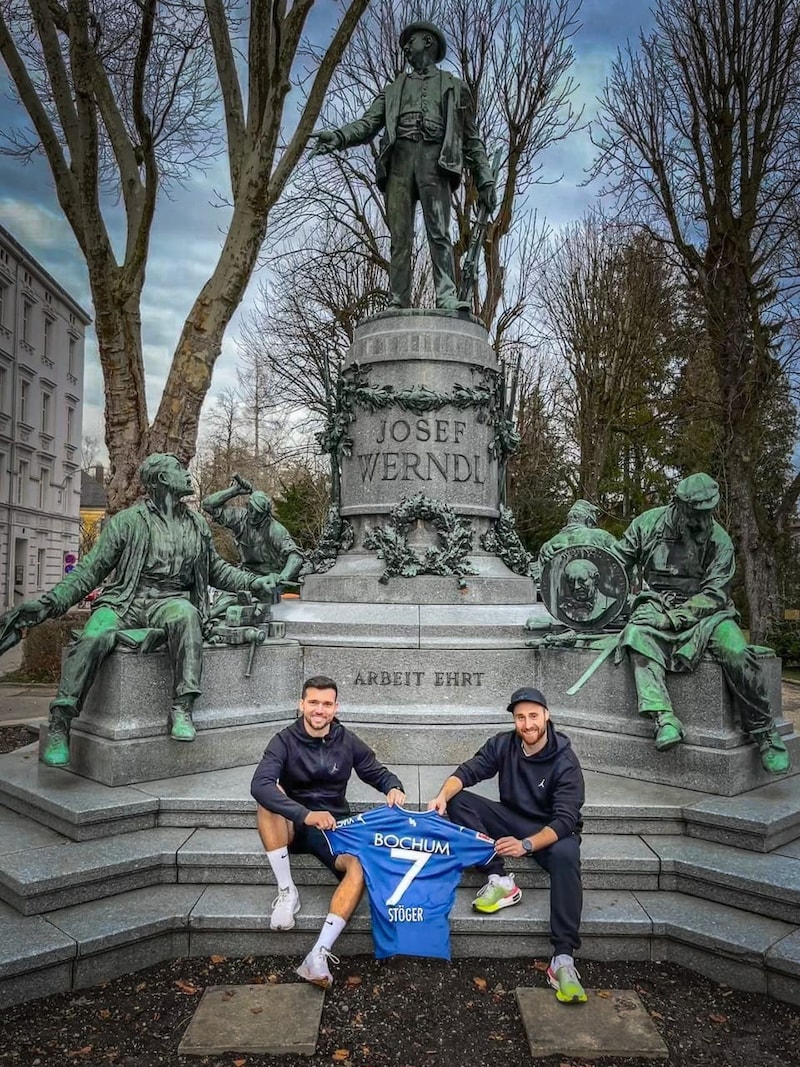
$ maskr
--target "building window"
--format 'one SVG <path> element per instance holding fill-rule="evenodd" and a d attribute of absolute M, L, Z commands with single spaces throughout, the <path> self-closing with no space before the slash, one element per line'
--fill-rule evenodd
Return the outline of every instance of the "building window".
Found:
<path fill-rule="evenodd" d="M 40 430 L 42 434 L 52 435 L 52 395 L 48 392 L 42 389 L 41 396 L 41 417 Z"/>
<path fill-rule="evenodd" d="M 68 374 L 75 376 L 76 358 L 76 342 L 75 338 L 70 337 L 68 349 Z"/>
<path fill-rule="evenodd" d="M 69 445 L 74 444 L 75 416 L 75 409 L 69 406 L 68 405 L 66 413 L 66 443 Z"/>
<path fill-rule="evenodd" d="M 64 512 L 69 514 L 71 509 L 73 486 L 73 481 L 72 477 L 67 477 L 64 482 L 63 495 Z"/>
<path fill-rule="evenodd" d="M 44 584 L 46 561 L 46 550 L 41 548 L 37 551 L 36 574 L 36 587 L 38 591 L 44 589 Z"/>
<path fill-rule="evenodd" d="M 43 323 L 43 355 L 50 357 L 52 353 L 52 343 L 53 321 L 45 316 Z"/>
<path fill-rule="evenodd" d="M 28 381 L 24 379 L 20 379 L 19 404 L 19 420 L 21 423 L 28 424 L 29 410 L 29 403 L 30 385 Z"/>
<path fill-rule="evenodd" d="M 9 394 L 9 382 L 10 376 L 6 367 L 0 364 L 0 412 L 7 412 L 7 406 Z"/>
<path fill-rule="evenodd" d="M 27 502 L 29 474 L 29 466 L 28 461 L 20 460 L 18 464 L 16 502 L 20 505 L 25 505 Z"/>
<path fill-rule="evenodd" d="M 23 302 L 22 317 L 22 340 L 27 343 L 31 343 L 31 317 L 32 305 L 29 301 L 25 300 Z"/>
<path fill-rule="evenodd" d="M 3 283 L 0 283 L 0 326 L 4 325 L 6 321 L 7 308 L 8 300 L 9 286 Z"/>
<path fill-rule="evenodd" d="M 49 468 L 40 468 L 39 477 L 39 485 L 38 506 L 40 510 L 47 510 L 49 501 L 49 494 L 50 472 Z"/>

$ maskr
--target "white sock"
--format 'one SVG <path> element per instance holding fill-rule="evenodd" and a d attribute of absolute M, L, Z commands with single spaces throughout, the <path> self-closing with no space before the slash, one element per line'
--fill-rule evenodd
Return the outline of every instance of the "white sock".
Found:
<path fill-rule="evenodd" d="M 324 949 L 331 950 L 336 940 L 346 925 L 346 920 L 330 912 L 327 916 L 317 941 L 312 950 L 314 952 Z"/>
<path fill-rule="evenodd" d="M 550 966 L 554 973 L 562 966 L 570 966 L 574 968 L 574 959 L 571 955 L 565 954 L 560 954 L 553 957 Z"/>
<path fill-rule="evenodd" d="M 280 848 L 268 851 L 266 855 L 276 880 L 279 890 L 283 890 L 289 888 L 295 888 L 291 874 L 289 854 L 288 850 L 285 846 Z"/>

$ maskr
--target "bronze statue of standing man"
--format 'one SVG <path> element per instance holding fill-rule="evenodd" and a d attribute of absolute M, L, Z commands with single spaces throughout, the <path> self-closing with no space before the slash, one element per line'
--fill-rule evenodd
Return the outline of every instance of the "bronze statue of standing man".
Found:
<path fill-rule="evenodd" d="M 446 40 L 441 30 L 430 22 L 416 21 L 407 26 L 400 35 L 400 44 L 412 71 L 402 73 L 379 94 L 362 117 L 337 129 L 317 133 L 316 153 L 326 153 L 368 142 L 383 129 L 375 173 L 378 187 L 384 193 L 391 244 L 391 256 L 389 273 L 390 307 L 408 308 L 411 296 L 411 256 L 416 202 L 421 204 L 430 251 L 437 308 L 448 310 L 468 310 L 470 305 L 458 298 L 454 278 L 454 264 L 450 225 L 451 192 L 459 185 L 465 164 L 469 167 L 478 189 L 481 204 L 491 213 L 496 205 L 495 186 L 485 148 L 475 126 L 474 107 L 469 90 L 462 80 L 436 66 L 446 54 Z"/>

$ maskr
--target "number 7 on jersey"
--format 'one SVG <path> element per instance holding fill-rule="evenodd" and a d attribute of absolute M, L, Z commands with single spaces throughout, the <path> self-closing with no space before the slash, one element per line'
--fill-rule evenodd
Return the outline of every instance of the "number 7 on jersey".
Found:
<path fill-rule="evenodd" d="M 431 857 L 432 853 L 402 848 L 392 848 L 390 852 L 391 857 L 411 863 L 411 866 L 403 876 L 396 888 L 386 901 L 387 906 L 395 905 L 399 902 L 414 880 Z"/>

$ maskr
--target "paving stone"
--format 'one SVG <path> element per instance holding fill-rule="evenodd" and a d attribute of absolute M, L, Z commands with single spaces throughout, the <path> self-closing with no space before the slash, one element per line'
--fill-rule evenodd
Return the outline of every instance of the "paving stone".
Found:
<path fill-rule="evenodd" d="M 668 1051 L 638 995 L 633 990 L 587 990 L 587 1003 L 576 1005 L 560 1004 L 552 990 L 517 988 L 516 997 L 531 1053 L 534 1059 L 557 1055 L 592 1060 L 602 1057 L 668 1059 Z"/>
<path fill-rule="evenodd" d="M 97 841 L 73 842 L 0 857 L 0 896 L 25 915 L 52 910 L 148 885 L 177 881 L 176 853 L 189 836 L 188 830 L 164 828 L 140 831 Z"/>
<path fill-rule="evenodd" d="M 206 989 L 178 1048 L 179 1055 L 210 1056 L 233 1052 L 255 1055 L 313 1055 L 315 1051 L 324 1001 L 324 991 L 308 983 L 303 982 L 295 984 L 273 985 L 214 986 Z"/>
<path fill-rule="evenodd" d="M 661 859 L 660 890 L 678 891 L 709 898 L 728 905 L 795 924 L 800 923 L 800 860 L 774 853 L 764 854 L 742 850 L 716 843 L 683 837 L 648 835 L 643 839 Z"/>
<path fill-rule="evenodd" d="M 0 806 L 0 855 L 63 843 L 67 841 L 66 837 L 6 807 Z"/>

